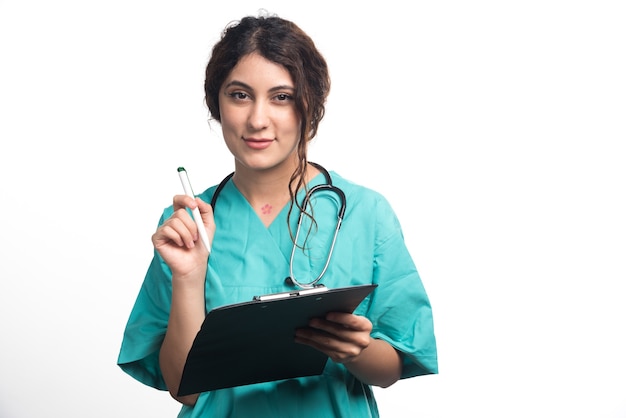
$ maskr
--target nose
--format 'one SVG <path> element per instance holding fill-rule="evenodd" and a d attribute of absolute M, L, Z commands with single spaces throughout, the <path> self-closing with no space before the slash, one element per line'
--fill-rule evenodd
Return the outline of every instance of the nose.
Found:
<path fill-rule="evenodd" d="M 269 115 L 269 106 L 261 101 L 256 101 L 250 109 L 250 113 L 248 117 L 248 124 L 251 129 L 256 130 L 260 130 L 264 129 L 268 127 L 270 118 Z"/>

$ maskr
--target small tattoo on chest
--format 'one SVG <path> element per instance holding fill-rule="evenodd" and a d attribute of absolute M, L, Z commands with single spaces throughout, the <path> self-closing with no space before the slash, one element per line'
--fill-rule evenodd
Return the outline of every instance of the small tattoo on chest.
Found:
<path fill-rule="evenodd" d="M 263 214 L 267 214 L 271 213 L 272 209 L 272 206 L 268 204 L 264 204 L 266 205 L 262 206 L 261 210 Z"/>

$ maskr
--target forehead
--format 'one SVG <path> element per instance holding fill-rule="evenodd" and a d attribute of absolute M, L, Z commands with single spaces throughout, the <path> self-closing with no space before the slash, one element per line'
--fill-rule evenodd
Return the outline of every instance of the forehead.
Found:
<path fill-rule="evenodd" d="M 225 85 L 232 81 L 236 81 L 244 83 L 252 87 L 261 89 L 266 88 L 271 88 L 277 86 L 289 86 L 293 87 L 293 81 L 289 73 L 285 67 L 272 61 L 268 60 L 257 53 L 252 53 L 242 57 L 225 80 Z"/>

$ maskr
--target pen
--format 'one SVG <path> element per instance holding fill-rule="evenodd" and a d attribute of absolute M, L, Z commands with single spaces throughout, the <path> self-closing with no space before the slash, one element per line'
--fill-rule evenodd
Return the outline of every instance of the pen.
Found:
<path fill-rule="evenodd" d="M 198 207 L 192 210 L 193 217 L 196 223 L 199 233 L 201 239 L 210 254 L 211 249 L 210 242 L 201 216 Z M 184 167 L 179 167 L 178 172 L 182 185 L 186 195 L 196 199 L 194 194 L 186 171 Z"/>

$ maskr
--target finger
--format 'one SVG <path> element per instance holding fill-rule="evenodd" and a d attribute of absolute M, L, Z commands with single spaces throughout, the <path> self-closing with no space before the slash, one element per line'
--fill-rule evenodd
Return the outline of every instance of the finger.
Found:
<path fill-rule="evenodd" d="M 195 202 L 198 208 L 203 219 L 204 224 L 211 229 L 215 227 L 214 219 L 213 210 L 212 206 L 201 199 L 200 198 L 196 198 Z"/>
<path fill-rule="evenodd" d="M 362 352 L 363 348 L 357 345 L 338 339 L 331 334 L 310 329 L 301 329 L 297 331 L 295 341 L 296 343 L 305 344 L 314 348 L 330 357 L 334 362 L 341 363 L 345 362 L 357 356 Z"/>
<path fill-rule="evenodd" d="M 196 199 L 190 196 L 184 195 L 176 195 L 173 199 L 173 203 L 174 211 L 183 208 L 195 209 L 198 205 Z"/>
<path fill-rule="evenodd" d="M 330 351 L 334 350 L 338 347 L 339 343 L 333 335 L 317 330 L 309 328 L 305 328 L 296 330 L 296 342 L 297 342 L 309 345 L 321 351 Z"/>
<path fill-rule="evenodd" d="M 164 244 L 173 243 L 182 248 L 185 244 L 184 241 L 180 235 L 172 228 L 168 225 L 162 225 L 152 236 L 152 241 L 155 248 L 159 248 Z"/>
<path fill-rule="evenodd" d="M 182 208 L 177 210 L 172 218 L 173 222 L 179 221 L 183 224 L 176 223 L 177 230 L 182 234 L 183 234 L 188 247 L 192 248 L 195 244 L 195 243 L 199 238 L 199 234 L 198 227 L 192 216 L 186 208 Z"/>
<path fill-rule="evenodd" d="M 310 321 L 310 327 L 324 332 L 342 341 L 348 342 L 362 348 L 368 347 L 370 340 L 371 326 L 368 327 L 369 320 L 365 319 L 366 321 L 359 320 L 355 323 L 359 325 L 356 329 L 345 325 L 344 323 L 339 323 L 325 320 L 317 318 Z M 360 319 L 364 317 L 356 317 Z M 351 319 L 349 322 L 353 322 Z"/>
<path fill-rule="evenodd" d="M 357 331 L 366 331 L 371 332 L 372 328 L 372 323 L 367 317 L 352 314 L 348 313 L 336 312 L 331 312 L 326 315 L 325 319 L 332 323 L 339 324 L 344 327 Z"/>
<path fill-rule="evenodd" d="M 198 236 L 196 225 L 188 214 L 185 209 L 179 209 L 176 213 L 161 226 L 156 232 L 153 237 L 153 244 L 158 245 L 169 242 L 174 242 L 180 247 L 185 246 L 192 249 Z"/>

